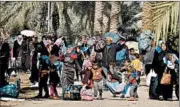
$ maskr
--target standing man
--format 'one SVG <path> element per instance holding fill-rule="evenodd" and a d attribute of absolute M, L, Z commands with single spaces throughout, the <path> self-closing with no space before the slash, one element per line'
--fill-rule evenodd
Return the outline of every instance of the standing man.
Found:
<path fill-rule="evenodd" d="M 15 61 L 16 68 L 17 70 L 17 66 L 21 68 L 22 68 L 21 61 L 22 56 L 21 58 L 22 54 L 22 45 L 23 39 L 22 35 L 18 35 L 16 38 L 15 42 L 14 40 L 13 51 L 13 57 L 15 58 L 16 62 Z"/>
<path fill-rule="evenodd" d="M 96 49 L 96 47 L 95 47 L 95 51 L 98 52 L 102 52 L 103 56 L 102 57 L 102 67 L 103 71 L 107 78 L 110 68 L 110 63 L 115 63 L 116 59 L 116 55 L 117 51 L 121 50 L 122 49 L 122 45 L 120 43 L 116 44 L 112 42 L 112 38 L 108 37 L 106 39 L 106 44 L 104 48 L 99 50 Z M 107 80 L 105 78 L 104 81 L 104 86 Z"/>

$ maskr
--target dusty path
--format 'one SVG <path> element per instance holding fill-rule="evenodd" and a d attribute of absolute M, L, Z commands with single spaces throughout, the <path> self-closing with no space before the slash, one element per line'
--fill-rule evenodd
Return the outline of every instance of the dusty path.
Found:
<path fill-rule="evenodd" d="M 135 101 L 131 102 L 126 100 L 128 99 L 120 99 L 119 96 L 115 98 L 114 99 L 109 91 L 104 92 L 104 95 L 103 95 L 105 99 L 103 100 L 96 100 L 88 102 L 86 101 L 71 101 L 53 100 L 43 100 L 43 99 L 39 101 L 26 101 L 18 104 L 16 107 L 179 107 L 179 102 L 177 101 L 161 101 L 149 100 L 148 97 L 148 88 L 144 86 L 140 86 L 138 92 L 140 97 L 138 101 Z M 175 95 L 173 99 L 176 100 L 176 99 Z M 59 91 L 61 90 L 60 88 Z"/>
<path fill-rule="evenodd" d="M 173 101 L 160 101 L 152 100 L 148 99 L 148 87 L 144 86 L 140 86 L 138 89 L 139 99 L 138 101 L 127 101 L 127 99 L 120 99 L 119 96 L 115 98 L 113 98 L 111 93 L 108 91 L 104 91 L 103 96 L 104 100 L 96 100 L 88 102 L 89 101 L 72 101 L 54 100 L 46 99 L 30 100 L 26 100 L 22 102 L 13 102 L 7 101 L 9 102 L 2 102 L 1 100 L 0 105 L 2 107 L 179 107 L 179 103 L 176 98 L 174 93 Z M 35 96 L 37 93 L 37 91 L 27 90 L 26 89 L 26 93 L 20 93 L 20 98 L 26 98 Z M 20 75 L 20 78 L 23 79 L 22 83 L 24 87 L 29 86 L 29 82 L 28 77 L 25 73 L 25 75 Z M 61 88 L 58 88 L 59 96 L 62 91 L 61 92 Z M 142 82 L 141 84 L 143 84 Z"/>

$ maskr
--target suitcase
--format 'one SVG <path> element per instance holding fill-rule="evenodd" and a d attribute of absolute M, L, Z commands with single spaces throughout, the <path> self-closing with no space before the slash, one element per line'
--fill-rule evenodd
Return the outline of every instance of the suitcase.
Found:
<path fill-rule="evenodd" d="M 72 85 L 74 84 L 66 86 L 63 88 L 63 100 L 75 100 L 73 101 L 81 100 L 80 89 L 81 91 L 82 86 L 78 85 Z"/>
<path fill-rule="evenodd" d="M 158 93 L 157 95 L 158 85 L 158 77 L 151 77 L 151 80 L 149 90 L 149 98 L 152 99 L 158 99 Z"/>

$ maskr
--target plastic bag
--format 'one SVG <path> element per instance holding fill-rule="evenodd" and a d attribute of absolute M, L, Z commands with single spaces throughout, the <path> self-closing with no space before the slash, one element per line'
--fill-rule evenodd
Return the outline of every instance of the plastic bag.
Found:
<path fill-rule="evenodd" d="M 151 69 L 149 74 L 147 75 L 146 80 L 146 85 L 149 86 L 150 86 L 151 78 L 152 77 L 156 77 L 158 75 L 154 72 L 155 71 Z"/>

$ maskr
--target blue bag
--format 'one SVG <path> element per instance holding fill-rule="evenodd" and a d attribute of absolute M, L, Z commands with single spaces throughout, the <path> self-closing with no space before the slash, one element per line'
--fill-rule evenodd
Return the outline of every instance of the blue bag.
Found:
<path fill-rule="evenodd" d="M 17 98 L 19 94 L 20 84 L 20 78 L 17 82 L 17 84 L 10 84 L 0 88 L 0 97 L 6 97 Z"/>

